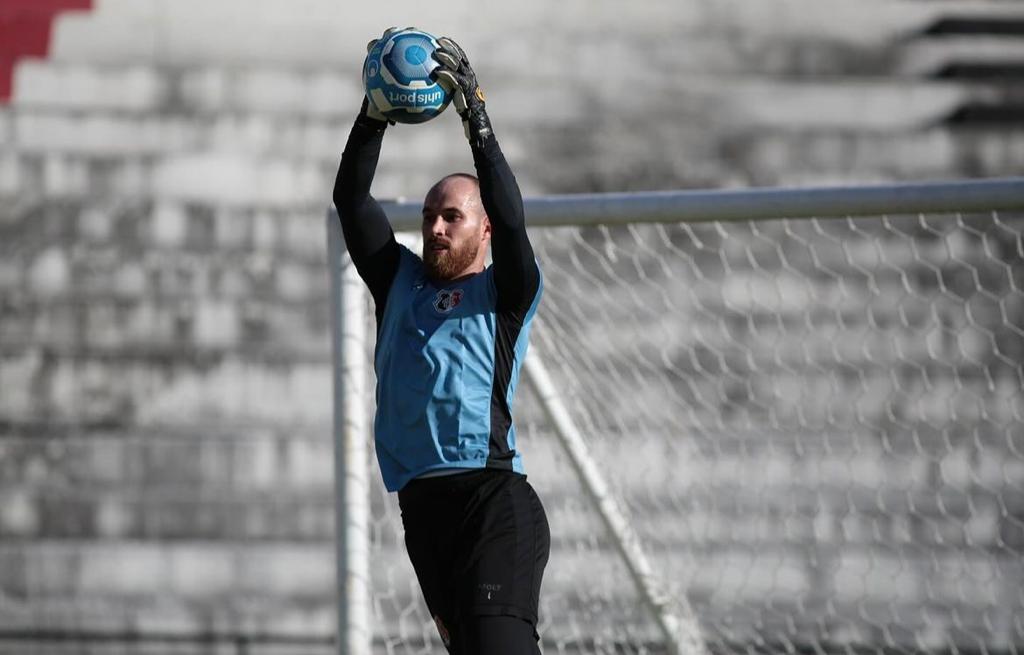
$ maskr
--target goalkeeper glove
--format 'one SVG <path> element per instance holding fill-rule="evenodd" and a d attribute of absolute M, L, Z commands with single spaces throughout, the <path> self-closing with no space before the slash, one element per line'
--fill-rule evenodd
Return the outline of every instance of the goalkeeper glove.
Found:
<path fill-rule="evenodd" d="M 439 47 L 433 54 L 434 59 L 441 65 L 432 72 L 437 80 L 447 86 L 454 95 L 453 101 L 457 112 L 462 119 L 466 136 L 471 143 L 480 146 L 493 131 L 485 109 L 485 97 L 478 84 L 476 76 L 462 48 L 448 37 L 440 37 L 438 41 Z"/>
<path fill-rule="evenodd" d="M 374 121 L 385 122 L 390 125 L 394 125 L 395 121 L 389 119 L 380 112 L 372 103 L 368 101 L 368 98 L 364 95 L 363 101 L 359 116 L 359 119 L 367 118 Z M 398 27 L 393 26 L 386 29 L 379 39 L 371 39 L 365 47 L 368 54 L 380 40 L 386 39 L 396 32 L 401 31 Z"/>
<path fill-rule="evenodd" d="M 389 119 L 376 109 L 364 94 L 359 114 L 356 121 L 372 127 L 380 128 L 379 123 L 384 123 L 383 127 L 387 127 L 387 125 L 394 125 L 395 121 Z M 373 124 L 378 122 L 378 126 Z"/>

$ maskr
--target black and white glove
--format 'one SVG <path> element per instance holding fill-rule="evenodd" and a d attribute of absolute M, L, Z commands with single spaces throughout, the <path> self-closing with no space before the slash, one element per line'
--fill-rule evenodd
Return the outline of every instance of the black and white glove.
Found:
<path fill-rule="evenodd" d="M 385 30 L 380 38 L 370 40 L 367 44 L 366 49 L 368 53 L 380 40 L 385 40 L 395 33 L 403 30 L 393 25 Z M 409 27 L 407 29 L 415 29 L 417 28 Z"/>
<path fill-rule="evenodd" d="M 492 134 L 491 125 L 485 109 L 485 96 L 478 84 L 476 76 L 462 48 L 447 36 L 438 39 L 439 48 L 434 51 L 433 57 L 441 65 L 432 72 L 436 79 L 448 88 L 454 95 L 453 101 L 457 112 L 462 119 L 467 139 L 473 144 L 479 146 Z"/>
<path fill-rule="evenodd" d="M 389 119 L 377 110 L 365 95 L 364 95 L 359 113 L 356 120 L 362 124 L 377 128 L 386 127 L 389 125 L 394 125 L 395 121 Z"/>
<path fill-rule="evenodd" d="M 368 98 L 364 95 L 362 106 L 357 120 L 362 120 L 367 118 L 373 121 L 383 122 L 387 124 L 394 125 L 395 121 L 389 119 L 380 112 L 373 104 L 369 102 Z M 396 32 L 401 31 L 400 28 L 392 26 L 386 29 L 380 38 L 370 40 L 365 47 L 368 54 L 378 42 L 388 38 Z"/>

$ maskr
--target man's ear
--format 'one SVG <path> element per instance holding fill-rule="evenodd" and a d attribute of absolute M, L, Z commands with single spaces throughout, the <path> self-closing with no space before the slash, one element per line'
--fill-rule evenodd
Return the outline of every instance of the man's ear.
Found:
<path fill-rule="evenodd" d="M 492 229 L 491 223 L 488 217 L 485 214 L 483 223 L 484 227 L 483 226 L 483 231 L 485 238 L 489 239 L 491 237 Z"/>

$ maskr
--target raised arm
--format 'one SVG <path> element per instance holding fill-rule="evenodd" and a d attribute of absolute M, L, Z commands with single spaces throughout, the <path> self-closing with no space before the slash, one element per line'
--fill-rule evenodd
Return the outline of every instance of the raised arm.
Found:
<path fill-rule="evenodd" d="M 521 194 L 514 176 L 501 151 L 495 138 L 491 134 L 481 146 L 473 145 L 473 156 L 480 184 L 481 198 L 492 227 L 492 253 L 495 283 L 498 290 L 499 309 L 525 310 L 534 302 L 540 283 L 540 274 L 532 247 L 527 234 Z"/>
<path fill-rule="evenodd" d="M 399 247 L 384 211 L 369 192 L 376 168 L 387 122 L 370 116 L 368 104 L 364 97 L 362 108 L 351 130 L 337 174 L 333 194 L 334 203 L 339 215 L 346 245 L 357 271 L 369 288 L 375 302 L 378 324 L 382 316 L 388 293 L 399 263 Z"/>
<path fill-rule="evenodd" d="M 540 274 L 532 247 L 526 231 L 521 193 L 514 176 L 495 138 L 486 112 L 484 95 L 478 84 L 474 73 L 462 48 L 449 38 L 444 37 L 438 40 L 440 47 L 433 55 L 442 66 L 435 71 L 436 76 L 454 90 L 454 104 L 463 122 L 466 136 L 470 144 L 480 184 L 481 198 L 492 228 L 492 239 L 491 243 L 495 282 L 498 293 L 498 310 L 525 311 L 534 301 L 540 285 Z"/>

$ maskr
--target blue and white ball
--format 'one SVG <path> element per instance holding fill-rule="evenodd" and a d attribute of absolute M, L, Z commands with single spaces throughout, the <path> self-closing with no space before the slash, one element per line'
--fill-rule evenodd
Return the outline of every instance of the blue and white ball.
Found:
<path fill-rule="evenodd" d="M 386 38 L 380 39 L 368 52 L 363 69 L 363 82 L 369 102 L 386 117 L 399 123 L 420 123 L 428 121 L 441 113 L 451 101 L 452 95 L 448 89 L 430 78 L 430 73 L 440 65 L 433 59 L 432 54 L 438 45 L 435 37 L 423 31 L 408 28 L 393 33 Z"/>

